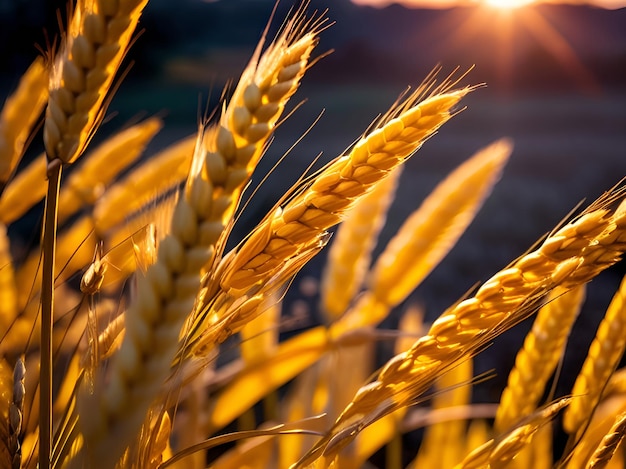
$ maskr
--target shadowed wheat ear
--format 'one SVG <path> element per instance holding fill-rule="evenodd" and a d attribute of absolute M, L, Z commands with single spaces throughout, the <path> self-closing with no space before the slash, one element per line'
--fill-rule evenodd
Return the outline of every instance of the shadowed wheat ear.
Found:
<path fill-rule="evenodd" d="M 454 305 L 435 321 L 427 334 L 421 338 L 407 351 L 392 358 L 383 368 L 375 380 L 360 389 L 326 436 L 299 463 L 300 467 L 312 462 L 322 455 L 332 457 L 354 438 L 354 434 L 368 424 L 395 409 L 410 404 L 429 387 L 438 375 L 463 357 L 474 353 L 494 336 L 511 327 L 529 314 L 537 301 L 559 284 L 568 289 L 586 282 L 617 261 L 626 249 L 626 211 L 620 206 L 615 212 L 605 207 L 611 202 L 622 201 L 625 192 L 619 189 L 597 200 L 586 212 L 551 235 L 535 250 L 525 255 L 487 281 L 473 296 Z"/>
<path fill-rule="evenodd" d="M 0 115 L 0 194 L 20 160 L 29 136 L 32 132 L 34 124 L 40 115 L 48 97 L 48 73 L 42 57 L 35 60 L 26 71 L 21 79 L 17 89 L 5 102 Z"/>
<path fill-rule="evenodd" d="M 317 42 L 320 20 L 306 20 L 299 10 L 274 43 L 259 57 L 258 52 L 244 73 L 231 101 L 223 113 L 218 132 L 205 134 L 204 127 L 200 130 L 186 186 L 174 209 L 170 233 L 160 242 L 156 261 L 144 275 L 138 275 L 136 296 L 125 314 L 125 334 L 120 348 L 113 356 L 107 367 L 107 377 L 99 376 L 94 395 L 83 393 L 79 405 L 82 412 L 80 422 L 85 442 L 83 456 L 90 467 L 112 467 L 128 446 L 133 444 L 150 406 L 157 397 L 168 375 L 178 344 L 180 329 L 187 315 L 191 313 L 204 271 L 216 254 L 216 245 L 224 229 L 229 223 L 242 191 L 260 157 L 287 100 L 296 89 L 306 69 L 310 53 Z"/>
<path fill-rule="evenodd" d="M 587 357 L 571 391 L 574 399 L 570 406 L 564 414 L 563 427 L 569 434 L 576 434 L 584 429 L 602 395 L 604 388 L 618 364 L 626 346 L 626 277 L 624 277 L 617 292 L 614 296 L 598 329 L 596 335 L 589 349 Z"/>
<path fill-rule="evenodd" d="M 24 382 L 26 374 L 26 370 L 23 358 L 19 358 L 16 363 L 13 375 L 13 385 L 12 400 L 9 409 L 9 448 L 12 458 L 12 469 L 20 469 L 21 463 L 22 456 L 20 444 L 20 436 L 22 429 L 22 423 L 24 419 L 24 407 L 25 389 Z"/>
<path fill-rule="evenodd" d="M 229 253 L 219 267 L 215 282 L 220 287 L 213 293 L 209 292 L 191 326 L 186 354 L 201 354 L 237 331 L 258 313 L 258 305 L 269 291 L 279 287 L 293 275 L 327 243 L 328 235 L 327 230 L 341 221 L 354 203 L 388 175 L 390 171 L 401 164 L 417 150 L 427 138 L 451 117 L 451 110 L 472 88 L 468 87 L 450 92 L 451 83 L 447 80 L 425 100 L 419 101 L 432 85 L 432 80 L 404 101 L 395 105 L 376 129 L 361 138 L 348 153 L 335 159 L 319 172 L 311 183 L 297 192 L 283 207 L 279 205 L 252 231 L 241 247 Z"/>
<path fill-rule="evenodd" d="M 540 308 L 531 330 L 525 339 L 523 347 L 517 354 L 514 367 L 509 374 L 507 386 L 502 394 L 494 425 L 496 432 L 503 432 L 520 419 L 530 414 L 536 407 L 544 391 L 545 385 L 561 357 L 572 326 L 577 317 L 585 297 L 585 286 L 581 285 L 568 291 L 559 288 L 552 291 L 545 305 Z"/>

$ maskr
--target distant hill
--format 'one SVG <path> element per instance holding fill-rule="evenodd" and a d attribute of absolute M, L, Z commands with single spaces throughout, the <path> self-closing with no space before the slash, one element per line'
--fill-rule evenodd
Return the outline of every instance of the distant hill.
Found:
<path fill-rule="evenodd" d="M 496 15 L 472 22 L 481 13 L 479 7 L 438 10 L 408 9 L 399 5 L 378 9 L 354 5 L 348 0 L 311 0 L 310 10 L 329 10 L 329 16 L 337 24 L 324 32 L 320 50 L 336 49 L 334 53 L 320 62 L 313 70 L 309 79 L 324 82 L 377 82 L 381 80 L 405 84 L 408 77 L 422 77 L 439 62 L 447 71 L 458 65 L 464 68 L 476 63 L 475 79 L 488 81 L 493 86 L 520 90 L 535 89 L 566 90 L 591 88 L 595 86 L 619 88 L 626 86 L 626 9 L 609 11 L 585 6 L 559 5 L 542 5 L 535 8 L 542 19 L 522 28 L 519 21 L 511 32 L 510 45 L 502 44 L 502 36 L 496 35 Z M 225 48 L 227 55 L 247 57 L 261 34 L 274 5 L 275 0 L 230 0 L 212 1 L 190 0 L 151 0 L 141 21 L 144 32 L 135 45 L 134 56 L 139 58 L 132 75 L 151 74 L 163 70 L 165 61 L 180 55 L 196 61 L 201 68 L 205 52 L 211 48 Z M 64 10 L 65 0 L 31 0 L 27 9 L 20 0 L 0 3 L 0 41 L 15 46 L 0 48 L 1 75 L 5 82 L 12 82 L 37 52 L 33 44 L 45 45 L 43 30 L 57 31 L 55 9 Z M 540 30 L 542 21 L 550 25 L 558 40 L 548 37 L 542 42 L 531 34 L 530 30 Z M 284 0 L 279 2 L 274 31 L 294 2 Z M 569 47 L 578 64 L 556 51 Z"/>

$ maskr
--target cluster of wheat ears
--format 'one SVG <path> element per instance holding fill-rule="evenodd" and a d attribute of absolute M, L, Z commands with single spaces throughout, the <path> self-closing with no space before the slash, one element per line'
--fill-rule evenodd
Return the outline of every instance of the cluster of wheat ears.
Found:
<path fill-rule="evenodd" d="M 412 467 L 605 467 L 624 467 L 619 447 L 626 428 L 626 374 L 616 369 L 626 343 L 625 282 L 612 300 L 569 397 L 544 397 L 583 299 L 585 283 L 619 260 L 626 247 L 626 208 L 623 188 L 618 186 L 559 227 L 426 327 L 417 310 L 407 309 L 396 331 L 381 331 L 375 327 L 413 291 L 454 245 L 499 177 L 512 148 L 508 141 L 497 141 L 476 154 L 444 180 L 403 225 L 374 262 L 372 252 L 404 162 L 457 111 L 463 98 L 475 89 L 450 76 L 439 83 L 433 74 L 415 92 L 398 100 L 349 149 L 314 174 L 304 175 L 248 235 L 225 253 L 232 227 L 244 206 L 242 196 L 305 72 L 313 65 L 318 37 L 329 24 L 324 14 L 307 15 L 304 5 L 294 9 L 270 44 L 260 44 L 238 82 L 213 119 L 201 123 L 197 133 L 132 166 L 162 124 L 153 117 L 119 132 L 96 148 L 86 149 L 104 114 L 114 78 L 148 0 L 78 0 L 55 55 L 34 61 L 5 103 L 0 116 L 0 416 L 0 467 L 204 468 L 215 447 L 225 448 L 211 467 L 362 467 L 376 450 L 386 446 L 388 468 L 402 467 L 411 448 L 402 448 L 402 434 L 426 426 L 421 445 L 413 450 Z M 536 312 L 536 317 L 497 406 L 471 406 L 472 358 L 501 333 Z M 327 321 L 279 343 L 280 298 L 298 271 L 330 241 L 329 228 L 339 224 L 320 283 L 320 309 Z M 45 197 L 41 242 L 21 260 L 13 261 L 6 229 Z M 46 109 L 42 132 L 46 151 L 18 172 L 18 164 Z M 372 368 L 372 347 L 382 337 L 395 341 L 396 355 L 377 371 Z M 236 334 L 239 358 L 218 367 L 215 362 L 225 340 Z M 553 428 L 558 420 L 570 438 L 562 454 L 552 454 Z M 412 412 L 410 406 L 429 398 L 431 406 Z M 239 432 L 219 432 L 234 420 Z M 61 170 L 70 167 L 69 176 L 61 183 Z"/>

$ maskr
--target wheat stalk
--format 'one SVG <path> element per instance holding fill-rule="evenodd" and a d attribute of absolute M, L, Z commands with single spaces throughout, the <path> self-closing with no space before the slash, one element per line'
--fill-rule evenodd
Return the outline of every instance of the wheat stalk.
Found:
<path fill-rule="evenodd" d="M 545 305 L 540 309 L 522 348 L 516 356 L 515 366 L 510 372 L 507 385 L 500 399 L 500 403 L 494 424 L 495 431 L 502 432 L 535 409 L 543 393 L 545 385 L 557 364 L 561 356 L 571 328 L 580 310 L 585 294 L 585 286 L 581 285 L 569 291 L 556 289 L 549 295 Z"/>
<path fill-rule="evenodd" d="M 410 350 L 393 358 L 385 365 L 375 381 L 361 388 L 336 422 L 326 437 L 319 442 L 299 464 L 303 465 L 313 461 L 322 454 L 329 457 L 335 454 L 352 439 L 355 432 L 391 410 L 410 403 L 430 385 L 437 375 L 461 358 L 470 354 L 492 337 L 515 324 L 529 313 L 527 308 L 558 285 L 570 288 L 589 280 L 602 270 L 616 262 L 626 247 L 626 212 L 619 207 L 615 212 L 599 207 L 606 204 L 607 198 L 624 196 L 618 193 L 606 197 L 591 206 L 588 211 L 547 238 L 539 248 L 522 257 L 486 282 L 473 297 L 460 302 L 446 311 L 432 326 L 428 334 L 417 341 Z"/>

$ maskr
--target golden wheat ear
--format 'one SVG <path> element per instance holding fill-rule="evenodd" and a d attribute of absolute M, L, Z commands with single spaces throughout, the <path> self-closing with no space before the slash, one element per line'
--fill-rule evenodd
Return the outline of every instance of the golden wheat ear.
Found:
<path fill-rule="evenodd" d="M 456 466 L 456 469 L 476 469 L 486 467 L 504 467 L 529 445 L 536 433 L 543 427 L 551 422 L 561 410 L 567 406 L 570 402 L 572 398 L 563 398 L 536 411 L 525 419 L 517 426 L 500 437 L 489 441 L 469 454 L 461 463 Z"/>
<path fill-rule="evenodd" d="M 20 81 L 17 89 L 6 101 L 0 113 L 0 194 L 12 175 L 19 162 L 26 147 L 29 137 L 32 133 L 34 125 L 42 112 L 48 98 L 48 73 L 42 57 L 35 60 L 24 74 Z"/>
<path fill-rule="evenodd" d="M 48 105 L 44 127 L 44 139 L 47 155 L 50 160 L 58 159 L 65 163 L 71 163 L 78 158 L 83 151 L 104 113 L 103 105 L 112 85 L 113 79 L 128 48 L 141 13 L 148 0 L 100 0 L 96 1 L 78 0 L 73 9 L 73 14 L 60 51 L 53 63 L 50 78 L 50 87 Z"/>
<path fill-rule="evenodd" d="M 300 466 L 311 463 L 321 456 L 333 456 L 354 437 L 355 431 L 397 408 L 410 404 L 427 389 L 437 376 L 462 357 L 472 354 L 492 338 L 527 317 L 541 298 L 559 285 L 569 289 L 587 282 L 600 272 L 619 260 L 626 248 L 626 212 L 621 206 L 614 210 L 608 209 L 609 202 L 623 202 L 624 190 L 617 189 L 593 204 L 584 214 L 551 235 L 535 250 L 525 255 L 487 281 L 473 296 L 451 307 L 434 322 L 427 335 L 421 338 L 406 352 L 395 356 L 383 367 L 376 380 L 362 387 L 326 436 L 299 462 Z"/>
<path fill-rule="evenodd" d="M 203 303 L 189 328 L 187 355 L 201 355 L 239 330 L 258 313 L 258 306 L 264 295 L 280 287 L 324 247 L 329 238 L 328 229 L 340 222 L 355 202 L 388 176 L 389 172 L 410 157 L 422 144 L 430 136 L 452 116 L 452 109 L 472 88 L 468 87 L 450 91 L 451 83 L 446 82 L 427 99 L 420 101 L 424 94 L 423 87 L 404 101 L 395 105 L 377 128 L 362 138 L 348 153 L 337 158 L 320 171 L 309 185 L 299 189 L 284 206 L 277 205 L 270 213 L 250 234 L 240 247 L 230 252 L 216 269 L 213 291 L 204 296 Z"/>
<path fill-rule="evenodd" d="M 156 262 L 142 275 L 138 275 L 136 295 L 125 315 L 125 334 L 121 346 L 107 366 L 106 387 L 104 375 L 98 376 L 94 395 L 82 394 L 78 404 L 81 411 L 81 425 L 85 443 L 82 456 L 90 465 L 113 466 L 128 447 L 133 445 L 150 406 L 161 392 L 177 348 L 181 326 L 194 305 L 204 271 L 216 253 L 216 245 L 238 202 L 240 194 L 263 151 L 264 147 L 288 97 L 295 91 L 306 69 L 309 56 L 317 41 L 318 21 L 308 22 L 299 14 L 266 52 L 246 70 L 231 102 L 224 112 L 217 133 L 207 132 L 203 126 L 199 132 L 187 183 L 174 209 L 170 233 L 160 242 Z"/>
<path fill-rule="evenodd" d="M 577 438 L 580 437 L 600 400 L 605 387 L 620 361 L 626 347 L 626 277 L 624 277 L 617 292 L 614 296 L 598 329 L 594 340 L 589 348 L 587 357 L 571 391 L 574 399 L 564 415 L 563 426 L 566 431 Z"/>
<path fill-rule="evenodd" d="M 503 432 L 519 420 L 533 411 L 543 395 L 545 386 L 558 363 L 561 357 L 572 326 L 582 306 L 585 296 L 585 285 L 581 285 L 570 290 L 556 289 L 548 296 L 546 303 L 539 311 L 531 329 L 526 338 L 523 346 L 516 356 L 515 365 L 509 375 L 507 385 L 501 397 L 494 425 L 496 432 Z"/>
<path fill-rule="evenodd" d="M 472 221 L 499 178 L 512 150 L 512 145 L 506 140 L 500 140 L 480 150 L 448 176 L 406 220 L 376 261 L 368 277 L 368 288 L 347 313 L 332 326 L 332 334 L 337 335 L 360 326 L 374 325 L 382 321 L 392 308 L 400 304 L 444 258 Z"/>

